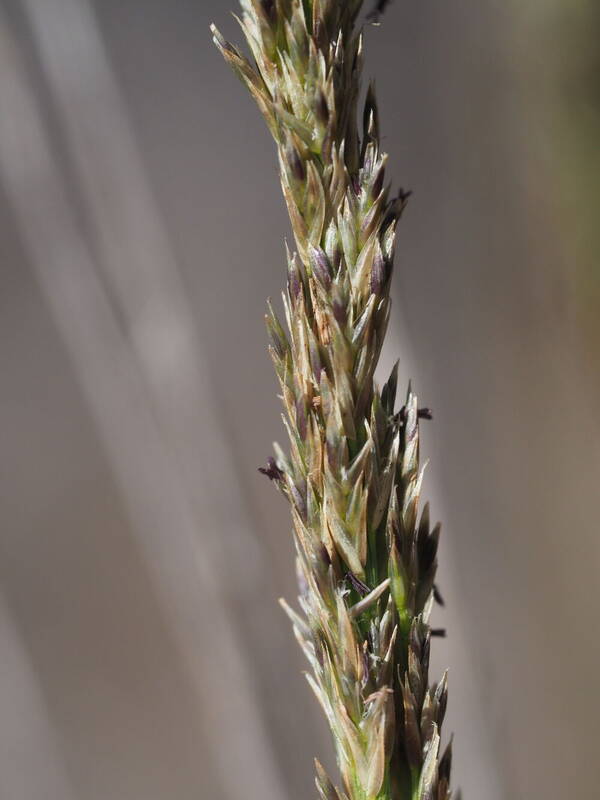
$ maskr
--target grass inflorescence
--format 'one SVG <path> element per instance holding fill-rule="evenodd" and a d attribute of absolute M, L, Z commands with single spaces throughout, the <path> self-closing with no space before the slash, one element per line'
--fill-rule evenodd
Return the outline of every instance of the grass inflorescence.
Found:
<path fill-rule="evenodd" d="M 287 253 L 288 279 L 284 296 L 285 328 L 270 306 L 267 316 L 270 350 L 281 389 L 290 446 L 287 453 L 278 448 L 264 471 L 288 499 L 293 520 L 300 592 L 298 612 L 283 603 L 311 668 L 308 680 L 324 711 L 333 734 L 342 783 L 337 789 L 317 761 L 317 786 L 322 800 L 449 800 L 450 745 L 441 753 L 440 731 L 446 708 L 447 680 L 429 686 L 430 613 L 438 592 L 434 585 L 440 525 L 430 526 L 428 507 L 418 513 L 422 476 L 419 460 L 419 419 L 431 417 L 410 389 L 402 408 L 396 408 L 397 367 L 380 391 L 373 379 L 388 325 L 396 227 L 409 196 L 403 190 L 393 195 L 385 179 L 387 155 L 381 151 L 377 107 L 373 87 L 369 87 L 359 120 L 363 39 L 358 20 L 364 0 L 242 0 L 241 24 L 252 56 L 248 59 L 213 28 L 215 43 L 257 102 L 277 145 L 282 186 L 296 246 Z"/>

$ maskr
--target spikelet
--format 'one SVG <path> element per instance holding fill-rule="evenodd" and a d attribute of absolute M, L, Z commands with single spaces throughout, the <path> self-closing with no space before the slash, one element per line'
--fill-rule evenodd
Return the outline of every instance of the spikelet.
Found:
<path fill-rule="evenodd" d="M 277 485 L 291 505 L 300 589 L 300 614 L 282 602 L 311 668 L 308 680 L 328 720 L 334 738 L 342 786 L 337 789 L 317 761 L 317 787 L 321 800 L 449 800 L 450 747 L 440 756 L 440 731 L 446 707 L 447 681 L 429 687 L 430 613 L 433 601 L 439 526 L 430 529 L 428 507 L 417 517 L 422 474 L 419 464 L 419 416 L 418 401 L 410 389 L 404 407 L 396 411 L 397 369 L 380 392 L 373 380 L 389 318 L 389 294 L 396 228 L 408 196 L 402 191 L 393 197 L 385 180 L 386 155 L 381 151 L 376 100 L 372 86 L 367 92 L 359 134 L 358 115 L 363 39 L 356 23 L 364 0 L 242 0 L 241 26 L 251 53 L 248 59 L 213 28 L 214 42 L 255 99 L 276 142 L 283 190 L 296 247 L 287 257 L 286 330 L 270 305 L 266 319 L 272 358 L 280 385 L 290 443 L 288 456 L 279 449 L 264 471 Z"/>

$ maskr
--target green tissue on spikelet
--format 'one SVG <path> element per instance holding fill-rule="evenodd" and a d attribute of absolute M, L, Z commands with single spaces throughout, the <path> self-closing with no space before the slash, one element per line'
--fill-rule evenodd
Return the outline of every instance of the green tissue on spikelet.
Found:
<path fill-rule="evenodd" d="M 397 369 L 380 392 L 373 381 L 390 314 L 389 294 L 397 223 L 408 199 L 403 191 L 393 197 L 385 180 L 386 155 L 380 149 L 377 108 L 372 87 L 367 91 L 360 134 L 357 117 L 364 41 L 356 22 L 364 0 L 242 0 L 241 25 L 253 58 L 246 58 L 213 28 L 215 43 L 256 100 L 277 145 L 282 185 L 295 240 L 295 252 L 288 252 L 288 282 L 284 299 L 286 330 L 271 307 L 266 317 L 272 357 L 281 388 L 290 447 L 288 455 L 279 448 L 265 471 L 290 502 L 297 554 L 300 614 L 283 602 L 311 669 L 308 680 L 327 717 L 335 742 L 343 788 L 336 788 L 317 761 L 316 783 L 322 800 L 445 800 L 449 799 L 450 746 L 440 755 L 440 730 L 446 708 L 447 678 L 429 688 L 428 670 L 439 526 L 430 529 L 428 507 L 417 517 L 422 475 L 419 465 L 419 417 L 428 416 L 410 390 L 403 408 L 396 410 Z"/>

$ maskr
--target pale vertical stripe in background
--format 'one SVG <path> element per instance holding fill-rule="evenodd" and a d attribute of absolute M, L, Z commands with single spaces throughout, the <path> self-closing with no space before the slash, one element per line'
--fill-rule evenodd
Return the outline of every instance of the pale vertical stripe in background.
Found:
<path fill-rule="evenodd" d="M 165 420 L 154 406 L 154 390 L 160 387 L 169 395 L 176 375 L 154 374 L 158 365 L 172 370 L 183 365 L 180 349 L 191 332 L 179 330 L 187 318 L 180 293 L 175 294 L 176 309 L 168 308 L 176 278 L 152 205 L 148 224 L 122 230 L 117 240 L 123 252 L 110 266 L 125 279 L 136 264 L 149 269 L 145 283 L 138 285 L 137 300 L 147 292 L 156 293 L 153 309 L 141 302 L 150 320 L 127 319 L 130 306 L 122 310 L 125 329 L 149 326 L 132 337 L 137 346 L 132 354 L 71 211 L 63 185 L 45 139 L 44 128 L 15 43 L 4 25 L 0 54 L 0 165 L 21 235 L 57 325 L 68 348 L 126 504 L 141 548 L 153 573 L 165 611 L 198 694 L 202 722 L 206 725 L 224 796 L 233 798 L 243 796 L 249 781 L 264 798 L 286 796 L 264 736 L 262 722 L 244 670 L 244 659 L 227 615 L 224 577 L 211 554 L 210 535 L 219 532 L 218 520 L 196 517 L 188 495 L 191 488 L 169 435 L 170 422 L 187 423 L 190 439 L 201 447 L 190 413 Z M 120 163 L 108 154 L 103 168 L 112 204 L 124 199 L 126 208 L 141 214 L 149 203 L 124 122 L 108 97 L 102 108 L 102 124 L 111 128 L 116 155 L 123 146 L 126 154 Z M 86 81 L 85 96 L 95 96 L 94 78 L 110 85 L 104 60 L 84 5 L 58 2 L 51 18 L 62 29 L 60 13 L 68 11 L 69 44 L 87 36 L 87 59 L 73 62 L 74 74 Z M 217 469 L 223 439 L 217 439 L 208 417 L 210 405 L 198 390 L 192 397 L 205 426 L 203 446 L 197 453 L 210 452 L 210 463 Z M 196 469 L 197 493 L 207 492 L 209 480 Z M 193 375 L 198 366 L 198 358 L 186 352 L 183 359 Z M 229 575 L 236 585 L 252 570 L 251 553 L 239 580 Z M 75 150 L 77 156 L 102 157 L 102 151 Z M 229 528 L 233 543 L 240 545 L 241 530 Z M 204 509 L 220 510 L 214 496 Z M 99 230 L 107 239 L 120 233 Z M 34 13 L 49 6 L 32 3 Z M 180 399 L 188 403 L 187 384 Z M 241 568 L 229 557 L 229 569 Z M 98 64 L 89 43 L 97 48 Z M 197 533 L 205 532 L 201 547 Z M 99 225 L 104 222 L 98 206 Z M 156 286 L 152 280 L 167 278 Z M 145 386 L 148 376 L 155 385 Z"/>
<path fill-rule="evenodd" d="M 0 705 L 3 721 L 0 727 L 0 761 L 2 768 L 0 774 L 0 796 L 14 800 L 29 800 L 40 797 L 74 800 L 75 795 L 72 791 L 62 756 L 60 744 L 52 724 L 36 674 L 9 612 L 0 595 L 0 646 L 2 650 L 2 666 L 0 672 Z"/>

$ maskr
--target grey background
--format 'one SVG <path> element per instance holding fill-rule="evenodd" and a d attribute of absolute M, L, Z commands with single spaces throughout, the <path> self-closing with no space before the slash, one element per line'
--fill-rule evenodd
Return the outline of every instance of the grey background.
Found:
<path fill-rule="evenodd" d="M 227 3 L 208 0 L 3 0 L 0 4 L 0 647 L 0 799 L 5 800 L 238 800 L 296 800 L 312 796 L 312 756 L 331 762 L 328 732 L 302 675 L 303 663 L 276 599 L 295 594 L 287 508 L 256 469 L 283 434 L 262 322 L 265 298 L 283 287 L 283 236 L 288 230 L 272 145 L 255 108 L 210 44 L 209 22 L 239 42 Z M 599 692 L 597 487 L 600 468 L 598 408 L 597 135 L 597 59 L 593 5 L 569 12 L 568 3 L 408 2 L 396 1 L 381 28 L 366 30 L 367 74 L 375 76 L 393 181 L 416 192 L 400 230 L 392 325 L 381 374 L 401 355 L 401 373 L 436 414 L 423 433 L 428 466 L 425 494 L 444 527 L 440 583 L 448 606 L 435 620 L 448 628 L 448 640 L 436 642 L 433 675 L 449 666 L 451 697 L 446 731 L 455 733 L 455 782 L 471 800 L 594 796 Z"/>

